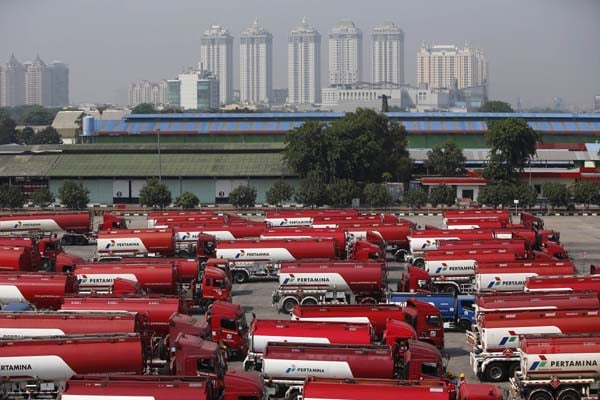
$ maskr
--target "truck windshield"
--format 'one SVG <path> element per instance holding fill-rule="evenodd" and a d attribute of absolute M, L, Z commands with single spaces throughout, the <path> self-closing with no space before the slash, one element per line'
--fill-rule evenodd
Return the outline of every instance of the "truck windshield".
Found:
<path fill-rule="evenodd" d="M 248 329 L 248 324 L 245 315 L 241 315 L 237 320 L 237 324 L 239 332 L 240 331 L 247 331 Z"/>
<path fill-rule="evenodd" d="M 426 318 L 427 325 L 429 326 L 433 326 L 437 327 L 441 326 L 441 319 L 436 315 L 428 315 Z"/>

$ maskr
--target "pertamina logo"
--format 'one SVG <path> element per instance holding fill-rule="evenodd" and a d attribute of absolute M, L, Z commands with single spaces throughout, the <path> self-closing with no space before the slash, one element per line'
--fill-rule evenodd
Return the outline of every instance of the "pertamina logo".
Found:
<path fill-rule="evenodd" d="M 111 284 L 114 282 L 114 278 L 110 278 L 105 277 L 101 278 L 88 277 L 87 275 L 83 274 L 82 275 L 78 275 L 78 277 L 77 282 L 79 286 L 82 286 L 88 284 Z"/>
<path fill-rule="evenodd" d="M 500 277 L 494 277 L 495 280 L 489 283 L 487 287 L 488 288 L 492 288 L 496 286 L 500 286 L 502 283 L 502 281 Z"/>
<path fill-rule="evenodd" d="M 442 272 L 457 271 L 472 271 L 474 267 L 468 266 L 449 266 L 445 263 L 442 263 L 442 267 L 437 268 L 435 273 L 438 274 Z"/>
<path fill-rule="evenodd" d="M 494 277 L 495 281 L 490 282 L 487 287 L 487 288 L 491 288 L 501 286 L 513 286 L 522 285 L 526 282 L 522 281 L 504 281 L 499 277 Z"/>
<path fill-rule="evenodd" d="M 240 250 L 236 255 L 234 258 L 238 259 L 244 257 L 270 257 L 270 253 L 265 251 L 261 252 L 257 251 L 253 252 L 247 252 L 243 250 Z"/>
<path fill-rule="evenodd" d="M 4 364 L 0 365 L 0 372 L 7 371 L 23 371 L 32 370 L 32 366 L 29 364 Z"/>
<path fill-rule="evenodd" d="M 533 371 L 539 368 L 543 368 L 546 367 L 547 363 L 547 358 L 543 355 L 538 355 L 541 361 L 537 361 L 533 362 L 529 370 L 532 371 Z"/>
<path fill-rule="evenodd" d="M 424 249 L 430 247 L 432 243 L 430 240 L 426 240 L 421 247 L 421 249 Z"/>
<path fill-rule="evenodd" d="M 41 224 L 37 222 L 26 222 L 18 221 L 13 227 L 13 229 L 17 229 L 32 228 L 40 227 Z"/>
<path fill-rule="evenodd" d="M 23 222 L 19 221 L 14 225 L 14 229 L 18 229 L 22 227 L 22 223 Z"/>
<path fill-rule="evenodd" d="M 514 331 L 510 331 L 508 332 L 510 336 L 506 336 L 501 338 L 499 345 L 505 345 L 508 343 L 514 343 L 517 341 L 518 337 Z"/>
<path fill-rule="evenodd" d="M 330 282 L 330 281 L 329 277 L 297 277 L 293 274 L 289 274 L 289 277 L 285 278 L 283 284 L 283 285 L 295 283 L 304 283 L 321 284 L 325 284 Z"/>
<path fill-rule="evenodd" d="M 236 255 L 234 258 L 237 259 L 245 256 L 245 252 L 244 250 L 240 250 Z"/>
<path fill-rule="evenodd" d="M 287 368 L 285 372 L 286 374 L 293 373 L 324 373 L 325 371 L 324 369 L 320 368 L 300 367 L 296 367 L 296 366 L 292 364 L 291 366 Z"/>
<path fill-rule="evenodd" d="M 110 241 L 105 247 L 106 250 L 115 248 L 116 247 L 137 247 L 139 243 L 135 242 L 117 242 L 114 240 L 110 240 Z"/>

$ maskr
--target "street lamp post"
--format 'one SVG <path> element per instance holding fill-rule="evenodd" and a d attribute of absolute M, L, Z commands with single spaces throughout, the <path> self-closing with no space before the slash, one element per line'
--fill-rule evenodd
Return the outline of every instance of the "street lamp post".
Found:
<path fill-rule="evenodd" d="M 162 183 L 162 165 L 161 160 L 160 141 L 160 128 L 158 128 L 157 131 L 157 142 L 158 162 L 158 173 L 159 183 Z"/>
<path fill-rule="evenodd" d="M 518 208 L 519 200 L 517 199 L 514 200 L 515 210 L 515 214 L 517 217 L 518 213 Z"/>

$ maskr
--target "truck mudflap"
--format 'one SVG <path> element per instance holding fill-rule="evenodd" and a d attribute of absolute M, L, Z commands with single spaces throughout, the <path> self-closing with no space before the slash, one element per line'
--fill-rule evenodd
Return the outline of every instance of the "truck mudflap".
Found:
<path fill-rule="evenodd" d="M 531 392 L 535 390 L 550 390 L 558 393 L 562 388 L 568 388 L 577 390 L 581 397 L 581 400 L 598 400 L 598 393 L 591 393 L 590 389 L 595 383 L 595 379 L 560 379 L 556 377 L 552 379 L 536 380 L 523 380 L 521 371 L 517 371 L 514 377 L 509 377 L 508 400 L 519 400 L 526 399 Z"/>

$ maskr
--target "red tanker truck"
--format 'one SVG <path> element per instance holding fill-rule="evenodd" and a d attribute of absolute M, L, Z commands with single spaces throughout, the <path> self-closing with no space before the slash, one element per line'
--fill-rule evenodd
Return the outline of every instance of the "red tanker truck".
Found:
<path fill-rule="evenodd" d="M 114 335 L 73 335 L 58 337 L 45 337 L 14 340 L 10 339 L 0 339 L 0 367 L 2 371 L 3 379 L 0 385 L 1 390 L 14 396 L 47 396 L 62 390 L 67 380 L 78 374 L 111 375 L 131 374 L 135 375 L 150 374 L 193 376 L 200 374 L 207 374 L 214 377 L 222 391 L 227 380 L 226 375 L 227 365 L 217 343 L 205 341 L 197 337 L 181 334 L 173 341 L 170 352 L 160 347 L 150 349 L 142 344 L 141 338 L 137 335 L 112 334 Z"/>
<path fill-rule="evenodd" d="M 553 334 L 549 335 L 525 335 L 520 338 L 520 370 L 511 379 L 511 399 L 544 400 L 590 399 L 599 397 L 598 384 L 600 380 L 600 335 L 596 334 L 568 335 Z"/>
<path fill-rule="evenodd" d="M 392 304 L 364 305 L 337 305 L 321 306 L 309 305 L 295 306 L 291 318 L 298 321 L 331 322 L 368 323 L 373 327 L 375 337 L 383 338 L 389 320 L 405 321 L 415 329 L 418 339 L 432 344 L 440 348 L 444 347 L 444 336 L 443 323 L 439 309 L 432 304 L 414 299 L 409 299 L 404 307 Z"/>
<path fill-rule="evenodd" d="M 384 345 L 348 345 L 297 343 L 269 343 L 263 356 L 262 371 L 267 392 L 272 397 L 282 397 L 291 398 L 301 392 L 303 382 L 309 377 L 348 379 L 364 378 L 377 379 L 403 379 L 418 380 L 439 378 L 445 373 L 440 354 L 436 348 L 415 340 L 407 339 L 400 351 Z"/>
<path fill-rule="evenodd" d="M 0 232 L 13 233 L 23 232 L 38 233 L 50 233 L 60 237 L 63 245 L 87 245 L 94 234 L 95 230 L 92 223 L 92 215 L 88 212 L 66 212 L 63 213 L 12 214 L 0 216 Z M 110 214 L 104 214 L 102 222 L 97 230 L 112 229 L 122 229 L 126 228 L 126 223 L 124 219 Z"/>
<path fill-rule="evenodd" d="M 537 276 L 546 276 L 560 274 L 569 275 L 574 273 L 574 268 L 571 262 L 533 262 L 531 263 L 481 263 L 476 266 L 473 287 L 476 292 L 507 291 L 522 291 L 527 278 Z"/>
<path fill-rule="evenodd" d="M 355 209 L 346 209 L 342 210 L 338 209 L 320 210 L 306 210 L 288 210 L 270 211 L 266 213 L 265 220 L 268 226 L 284 226 L 288 227 L 295 226 L 308 226 L 312 225 L 313 217 L 325 216 L 336 217 L 349 217 L 358 216 L 358 211 Z"/>
<path fill-rule="evenodd" d="M 100 254 L 118 255 L 123 254 L 145 254 L 154 253 L 165 256 L 171 256 L 175 255 L 176 251 L 174 236 L 174 231 L 171 229 L 126 229 L 118 230 L 101 231 L 98 233 L 97 246 L 97 252 Z"/>
<path fill-rule="evenodd" d="M 461 383 L 456 394 L 454 385 L 444 380 L 424 380 L 414 381 L 370 379 L 328 379 L 311 377 L 306 380 L 302 390 L 303 400 L 362 400 L 366 399 L 389 400 L 421 400 L 425 399 L 430 400 L 502 400 L 502 393 L 498 387 L 488 384 Z"/>
<path fill-rule="evenodd" d="M 473 346 L 470 356 L 471 365 L 475 373 L 480 377 L 493 382 L 505 381 L 519 369 L 519 335 L 535 333 L 535 334 L 548 333 L 590 333 L 597 332 L 600 328 L 600 316 L 598 310 L 579 310 L 488 312 L 479 315 L 477 324 L 467 335 L 467 340 Z"/>
<path fill-rule="evenodd" d="M 229 214 L 215 215 L 185 214 L 187 215 L 168 215 L 156 216 L 148 215 L 148 228 L 154 228 L 162 226 L 168 226 L 180 224 L 204 224 L 202 223 L 219 224 L 240 223 L 251 222 L 246 219 L 238 216 Z"/>
<path fill-rule="evenodd" d="M 42 309 L 59 310 L 66 294 L 73 294 L 77 293 L 77 281 L 75 276 L 67 274 L 35 273 L 0 273 L 0 304 L 15 303 L 29 303 L 33 305 L 38 309 Z"/>
<path fill-rule="evenodd" d="M 600 294 L 600 276 L 596 275 L 583 276 L 579 275 L 571 275 L 569 276 L 554 276 L 534 277 L 528 278 L 525 284 L 524 291 L 532 293 L 537 292 L 567 292 L 590 291 Z"/>
<path fill-rule="evenodd" d="M 368 304 L 377 304 L 387 297 L 387 278 L 384 263 L 374 262 L 314 262 L 306 261 L 297 263 L 282 263 L 279 274 L 279 286 L 274 292 L 272 298 L 273 303 L 281 311 L 290 313 L 296 304 L 334 304 L 338 303 L 351 304 L 361 303 Z"/>
<path fill-rule="evenodd" d="M 476 313 L 494 312 L 501 311 L 507 312 L 514 311 L 541 310 L 577 310 L 581 309 L 592 310 L 600 310 L 600 301 L 596 293 L 588 292 L 564 293 L 536 293 L 514 292 L 506 292 L 504 293 L 486 293 L 477 295 L 475 301 L 475 307 Z"/>

